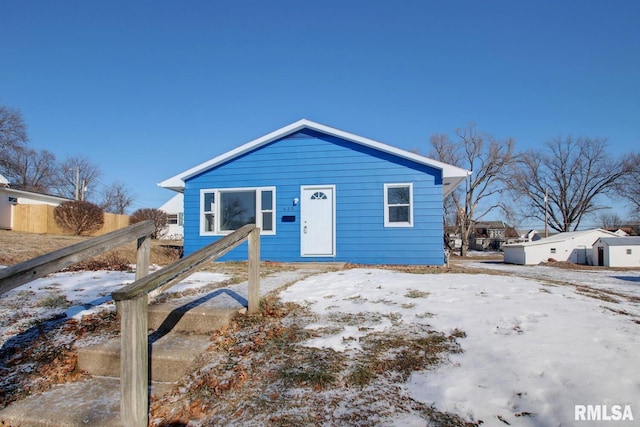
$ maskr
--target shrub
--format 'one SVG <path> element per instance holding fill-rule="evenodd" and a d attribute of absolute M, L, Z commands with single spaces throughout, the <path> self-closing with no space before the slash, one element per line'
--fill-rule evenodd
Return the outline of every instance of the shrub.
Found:
<path fill-rule="evenodd" d="M 102 209 L 95 204 L 85 201 L 69 201 L 61 204 L 54 209 L 54 218 L 56 222 L 60 227 L 76 236 L 86 234 L 90 234 L 101 229 L 104 223 L 104 213 Z"/>
<path fill-rule="evenodd" d="M 131 271 L 131 267 L 127 259 L 123 257 L 113 250 L 103 255 L 91 258 L 71 266 L 64 270 L 67 271 L 96 271 L 100 270 L 119 271 Z"/>
<path fill-rule="evenodd" d="M 158 239 L 164 236 L 167 232 L 168 220 L 168 214 L 161 210 L 152 208 L 143 208 L 135 211 L 130 217 L 130 224 L 134 224 L 146 220 L 151 220 L 154 222 L 155 230 L 152 235 L 152 239 Z"/>

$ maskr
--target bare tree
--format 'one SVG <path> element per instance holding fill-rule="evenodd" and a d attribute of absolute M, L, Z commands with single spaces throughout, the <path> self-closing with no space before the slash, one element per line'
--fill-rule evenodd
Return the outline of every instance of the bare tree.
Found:
<path fill-rule="evenodd" d="M 14 108 L 6 106 L 0 105 L 0 158 L 4 157 L 5 153 L 5 150 L 14 150 L 18 148 L 24 148 L 28 140 L 26 128 L 21 112 Z"/>
<path fill-rule="evenodd" d="M 57 171 L 55 154 L 47 150 L 38 151 L 31 149 L 21 147 L 13 150 L 8 150 L 4 159 L 5 167 L 4 174 L 12 183 L 13 187 L 24 190 L 45 193 L 49 193 L 55 180 Z"/>
<path fill-rule="evenodd" d="M 600 227 L 605 229 L 610 228 L 621 228 L 625 226 L 625 222 L 617 213 L 613 213 L 605 211 L 601 211 L 597 216 L 597 218 Z"/>
<path fill-rule="evenodd" d="M 636 215 L 640 214 L 640 153 L 633 153 L 625 157 L 624 166 L 626 173 L 624 173 L 616 186 L 617 193 L 622 197 L 631 202 Z"/>
<path fill-rule="evenodd" d="M 115 182 L 105 189 L 103 196 L 103 201 L 99 204 L 106 212 L 118 214 L 125 214 L 126 209 L 133 203 L 133 196 L 123 182 Z"/>
<path fill-rule="evenodd" d="M 83 156 L 69 158 L 63 161 L 59 167 L 55 187 L 61 196 L 78 200 L 84 200 L 88 199 L 87 193 L 91 194 L 97 183 L 97 180 L 102 174 L 99 167 Z"/>
<path fill-rule="evenodd" d="M 514 150 L 515 142 L 511 137 L 501 142 L 488 134 L 478 131 L 475 125 L 471 124 L 465 128 L 456 130 L 457 141 L 451 141 L 448 136 L 443 134 L 433 135 L 430 140 L 433 148 L 430 155 L 440 161 L 470 170 L 474 173 L 466 180 L 465 187 L 454 192 L 449 196 L 453 199 L 448 206 L 455 209 L 462 242 L 460 254 L 464 256 L 469 245 L 469 239 L 473 221 L 481 218 L 493 210 L 504 207 L 499 203 L 499 195 L 506 189 L 503 180 L 505 170 L 514 160 Z M 452 216 L 450 211 L 447 216 Z"/>
<path fill-rule="evenodd" d="M 13 177 L 11 159 L 15 155 L 16 151 L 26 149 L 26 145 L 28 140 L 25 123 L 19 110 L 6 106 L 0 105 L 0 173 L 7 177 L 11 182 Z"/>
<path fill-rule="evenodd" d="M 511 169 L 509 181 L 511 191 L 518 203 L 524 205 L 523 215 L 546 223 L 548 216 L 548 225 L 558 232 L 576 231 L 585 216 L 605 207 L 598 204 L 599 196 L 611 190 L 614 185 L 627 170 L 623 162 L 612 159 L 608 154 L 606 138 L 563 138 L 559 137 L 547 142 L 541 150 L 529 150 L 519 157 L 519 162 Z"/>

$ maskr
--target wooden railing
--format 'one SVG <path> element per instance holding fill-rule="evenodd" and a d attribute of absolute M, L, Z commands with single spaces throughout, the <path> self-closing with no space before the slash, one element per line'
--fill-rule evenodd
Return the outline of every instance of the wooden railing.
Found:
<path fill-rule="evenodd" d="M 260 229 L 250 224 L 182 259 L 151 274 L 148 274 L 151 236 L 154 230 L 153 221 L 144 221 L 133 225 L 41 256 L 19 264 L 0 270 L 0 294 L 39 278 L 118 247 L 137 238 L 137 252 L 136 281 L 113 293 L 112 298 L 116 301 L 117 309 L 121 316 L 121 418 L 123 425 L 134 427 L 148 426 L 148 388 L 149 384 L 148 369 L 148 297 L 161 293 L 190 275 L 206 263 L 218 259 L 248 239 L 248 268 L 249 272 L 248 293 L 248 313 L 256 313 L 259 308 Z"/>
<path fill-rule="evenodd" d="M 259 291 L 260 229 L 250 223 L 221 239 L 160 270 L 139 279 L 112 294 L 121 317 L 121 418 L 124 425 L 137 427 L 147 426 L 149 398 L 148 393 L 149 380 L 148 341 L 148 302 L 150 294 L 155 295 L 168 289 L 193 273 L 206 262 L 214 261 L 248 239 L 248 267 L 249 271 L 248 294 L 248 313 L 256 313 L 259 308 Z"/>
<path fill-rule="evenodd" d="M 116 248 L 138 238 L 138 265 L 136 271 L 136 279 L 148 273 L 148 269 L 150 249 L 150 237 L 154 230 L 154 225 L 152 221 L 145 221 L 117 230 L 107 234 L 84 241 L 0 270 L 0 295 L 10 290 L 51 273 L 56 272 L 87 259 Z"/>

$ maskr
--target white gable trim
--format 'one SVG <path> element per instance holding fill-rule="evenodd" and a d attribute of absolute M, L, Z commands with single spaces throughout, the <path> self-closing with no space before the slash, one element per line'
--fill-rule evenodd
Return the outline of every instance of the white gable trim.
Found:
<path fill-rule="evenodd" d="M 198 165 L 159 183 L 158 186 L 180 192 L 184 190 L 186 180 L 205 171 L 274 141 L 304 129 L 309 129 L 330 135 L 406 159 L 441 170 L 443 174 L 444 196 L 449 194 L 470 175 L 470 171 L 382 143 L 305 119 L 303 119 L 272 132 Z"/>

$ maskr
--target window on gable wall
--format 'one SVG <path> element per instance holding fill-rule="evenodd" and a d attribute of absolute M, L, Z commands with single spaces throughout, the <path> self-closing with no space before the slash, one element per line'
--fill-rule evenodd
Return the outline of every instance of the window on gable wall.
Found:
<path fill-rule="evenodd" d="M 183 213 L 179 213 L 177 214 L 168 214 L 168 224 L 171 225 L 176 225 L 183 226 Z"/>
<path fill-rule="evenodd" d="M 201 234 L 208 235 L 224 235 L 238 229 L 247 224 L 254 224 L 261 229 L 262 234 L 275 234 L 274 210 L 275 204 L 275 187 L 263 187 L 260 188 L 217 189 L 201 190 Z"/>
<path fill-rule="evenodd" d="M 384 184 L 384 223 L 385 227 L 413 227 L 413 197 L 412 184 Z"/>

